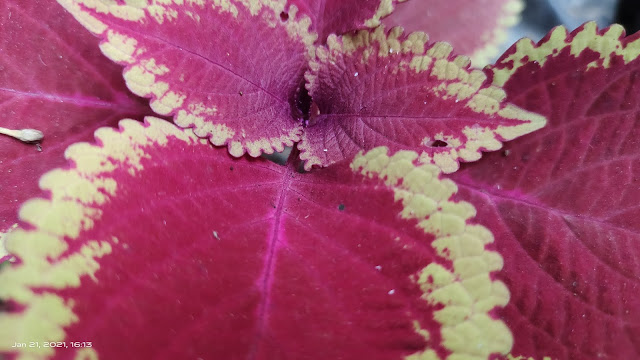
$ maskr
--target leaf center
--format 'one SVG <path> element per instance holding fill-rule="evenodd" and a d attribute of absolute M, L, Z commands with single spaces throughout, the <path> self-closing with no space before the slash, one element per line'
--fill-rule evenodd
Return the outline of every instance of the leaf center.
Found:
<path fill-rule="evenodd" d="M 305 82 L 302 82 L 299 87 L 296 93 L 295 105 L 294 114 L 294 118 L 301 122 L 305 127 L 313 125 L 310 121 L 318 111 L 317 105 L 313 101 L 308 91 L 305 86 Z"/>

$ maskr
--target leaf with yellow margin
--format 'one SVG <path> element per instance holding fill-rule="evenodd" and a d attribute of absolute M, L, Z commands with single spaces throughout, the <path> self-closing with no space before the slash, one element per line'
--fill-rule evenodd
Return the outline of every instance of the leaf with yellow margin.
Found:
<path fill-rule="evenodd" d="M 262 159 L 232 159 L 224 149 L 215 149 L 195 135 L 159 119 L 147 118 L 144 125 L 130 120 L 120 121 L 120 131 L 105 127 L 95 132 L 98 145 L 76 144 L 67 149 L 70 167 L 46 173 L 39 183 L 49 196 L 28 201 L 20 210 L 23 227 L 12 232 L 7 245 L 20 262 L 0 272 L 0 298 L 8 302 L 10 312 L 0 313 L 0 349 L 19 358 L 88 356 L 103 359 L 197 358 L 330 359 L 483 359 L 510 352 L 512 336 L 495 312 L 507 303 L 510 295 L 502 282 L 493 279 L 502 266 L 502 257 L 492 250 L 493 235 L 472 220 L 476 210 L 469 203 L 450 200 L 458 189 L 452 181 L 441 178 L 437 166 L 417 163 L 417 153 L 403 151 L 390 156 L 387 148 L 378 148 L 318 172 L 299 174 L 294 162 L 282 167 Z M 12 347 L 18 342 L 62 341 L 67 348 Z M 91 349 L 73 346 L 74 342 L 91 342 Z"/>
<path fill-rule="evenodd" d="M 504 86 L 508 100 L 523 108 L 538 111 L 549 119 L 548 126 L 532 135 L 510 142 L 502 152 L 490 154 L 477 163 L 466 165 L 452 177 L 460 187 L 460 198 L 473 203 L 479 211 L 478 221 L 492 230 L 496 238 L 496 246 L 505 259 L 505 269 L 496 276 L 508 284 L 513 299 L 502 312 L 502 317 L 514 334 L 513 358 L 532 359 L 639 359 L 640 352 L 640 210 L 640 33 L 625 38 L 623 28 L 617 25 L 599 30 L 594 23 L 588 23 L 570 33 L 562 27 L 556 28 L 537 44 L 528 39 L 520 40 L 487 71 L 497 85 Z"/>
<path fill-rule="evenodd" d="M 428 38 L 423 32 L 403 36 L 401 28 L 392 28 L 387 33 L 382 26 L 372 30 L 365 30 L 341 37 L 331 36 L 328 40 L 328 48 L 318 48 L 316 60 L 311 63 L 311 71 L 306 75 L 309 90 L 314 102 L 309 122 L 299 146 L 307 170 L 313 166 L 326 166 L 335 162 L 353 157 L 357 152 L 383 145 L 394 151 L 412 150 L 420 153 L 422 162 L 434 163 L 447 173 L 457 171 L 460 161 L 477 161 L 483 151 L 492 151 L 502 148 L 502 143 L 541 128 L 545 123 L 545 118 L 507 103 L 503 89 L 491 85 L 482 71 L 470 69 L 468 58 L 453 55 L 451 47 L 444 43 L 427 44 Z"/>
<path fill-rule="evenodd" d="M 383 19 L 383 23 L 388 26 L 403 26 L 407 32 L 422 31 L 427 33 L 431 38 L 448 42 L 453 45 L 457 52 L 468 55 L 476 67 L 484 66 L 498 55 L 498 48 L 507 38 L 507 29 L 519 21 L 519 15 L 524 7 L 524 0 L 448 0 L 444 1 L 434 0 L 410 0 L 398 5 L 391 15 Z"/>
<path fill-rule="evenodd" d="M 155 112 L 162 115 L 173 115 L 175 123 L 184 128 L 193 128 L 198 136 L 208 138 L 216 146 L 226 145 L 232 155 L 238 157 L 246 153 L 255 158 L 263 153 L 280 152 L 298 140 L 302 131 L 301 123 L 296 118 L 293 104 L 303 80 L 303 74 L 314 51 L 313 44 L 317 36 L 309 31 L 310 19 L 300 14 L 295 6 L 285 7 L 287 1 L 255 0 L 183 0 L 105 2 L 90 0 L 57 0 L 88 29 L 102 38 L 101 51 L 111 59 L 125 66 L 124 75 L 128 87 L 138 95 L 151 98 L 150 105 Z"/>
<path fill-rule="evenodd" d="M 340 35 L 350 31 L 363 29 L 369 27 L 375 27 L 379 25 L 382 18 L 392 13 L 397 3 L 406 0 L 363 0 L 355 1 L 333 0 L 292 0 L 288 3 L 294 4 L 304 13 L 309 15 L 312 20 L 312 28 L 318 33 L 320 42 L 324 43 L 330 34 L 335 34 Z"/>
<path fill-rule="evenodd" d="M 0 127 L 14 130 L 28 128 L 40 130 L 45 136 L 38 144 L 26 144 L 11 137 L 0 135 L 0 233 L 7 232 L 17 221 L 17 209 L 21 203 L 39 193 L 37 182 L 40 176 L 53 168 L 63 166 L 66 162 L 63 157 L 64 149 L 74 142 L 91 140 L 94 132 L 100 126 L 115 125 L 122 117 L 141 118 L 153 112 L 142 101 L 128 91 L 120 74 L 121 69 L 96 51 L 98 41 L 84 30 L 75 20 L 54 2 L 44 1 L 39 2 L 15 0 L 0 1 L 0 107 Z"/>

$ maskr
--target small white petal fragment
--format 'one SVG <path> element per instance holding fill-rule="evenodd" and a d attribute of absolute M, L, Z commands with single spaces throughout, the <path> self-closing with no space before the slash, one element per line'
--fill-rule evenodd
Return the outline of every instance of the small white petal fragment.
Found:
<path fill-rule="evenodd" d="M 33 129 L 28 129 L 16 130 L 8 129 L 0 127 L 0 134 L 8 135 L 17 139 L 24 142 L 35 142 L 39 141 L 43 139 L 44 135 L 41 131 Z"/>
<path fill-rule="evenodd" d="M 20 131 L 20 137 L 17 138 L 21 140 L 21 141 L 28 142 L 34 142 L 42 140 L 44 136 L 43 132 L 33 129 L 24 129 Z"/>

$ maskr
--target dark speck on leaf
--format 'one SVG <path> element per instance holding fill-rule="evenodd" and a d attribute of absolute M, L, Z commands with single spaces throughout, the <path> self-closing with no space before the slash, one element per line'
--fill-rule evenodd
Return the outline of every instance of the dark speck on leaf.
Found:
<path fill-rule="evenodd" d="M 280 13 L 280 17 L 283 22 L 288 20 L 289 16 L 288 13 L 283 11 L 283 12 Z"/>
<path fill-rule="evenodd" d="M 235 170 L 234 169 L 233 165 L 232 167 L 231 165 L 229 169 L 231 170 L 229 171 L 231 171 Z"/>
<path fill-rule="evenodd" d="M 338 209 L 339 211 L 343 211 L 345 209 L 345 205 L 343 204 L 339 204 Z"/>

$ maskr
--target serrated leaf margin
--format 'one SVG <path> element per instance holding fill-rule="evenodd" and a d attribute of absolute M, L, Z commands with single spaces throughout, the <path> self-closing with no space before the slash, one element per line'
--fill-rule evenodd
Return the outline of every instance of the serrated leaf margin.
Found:
<path fill-rule="evenodd" d="M 587 22 L 570 33 L 564 26 L 557 26 L 539 42 L 535 44 L 531 39 L 525 38 L 520 40 L 497 61 L 495 65 L 488 66 L 485 70 L 493 74 L 493 85 L 498 86 L 504 86 L 514 73 L 520 68 L 528 63 L 536 62 L 542 67 L 547 59 L 556 55 L 565 48 L 569 48 L 572 55 L 577 57 L 586 49 L 599 53 L 603 68 L 609 68 L 612 55 L 617 55 L 623 58 L 626 64 L 640 57 L 640 38 L 630 40 L 625 37 L 625 30 L 621 25 L 615 24 L 600 30 L 595 22 Z M 595 59 L 586 69 L 600 66 Z"/>
<path fill-rule="evenodd" d="M 363 30 L 338 37 L 333 34 L 327 39 L 327 48 L 318 47 L 315 57 L 310 62 L 310 68 L 305 75 L 307 89 L 312 98 L 322 63 L 337 62 L 339 57 L 347 56 L 363 48 L 365 60 L 369 56 L 387 56 L 392 53 L 410 55 L 412 60 L 402 65 L 418 73 L 428 71 L 428 75 L 443 81 L 443 86 L 432 89 L 433 94 L 443 99 L 454 98 L 458 101 L 466 101 L 465 106 L 473 111 L 487 116 L 498 115 L 504 118 L 522 121 L 520 125 L 508 127 L 499 127 L 494 130 L 483 128 L 465 129 L 466 142 L 463 147 L 454 148 L 431 155 L 424 153 L 419 157 L 422 162 L 435 164 L 446 173 L 452 173 L 458 170 L 460 161 L 470 162 L 480 160 L 482 148 L 486 151 L 494 151 L 502 148 L 502 141 L 508 141 L 537 130 L 545 126 L 547 120 L 542 116 L 528 111 L 506 102 L 506 92 L 500 87 L 488 84 L 487 75 L 481 70 L 471 68 L 469 57 L 453 54 L 452 46 L 444 42 L 428 44 L 429 36 L 422 32 L 415 32 L 404 35 L 402 27 L 394 27 L 387 31 L 383 25 L 371 30 Z M 312 167 L 326 165 L 318 155 L 313 154 L 313 148 L 309 145 L 307 134 L 303 134 L 298 145 L 301 160 L 305 161 L 305 169 L 309 171 Z M 380 51 L 374 55 L 370 50 L 371 43 L 376 43 Z M 450 82 L 446 87 L 444 81 Z"/>

